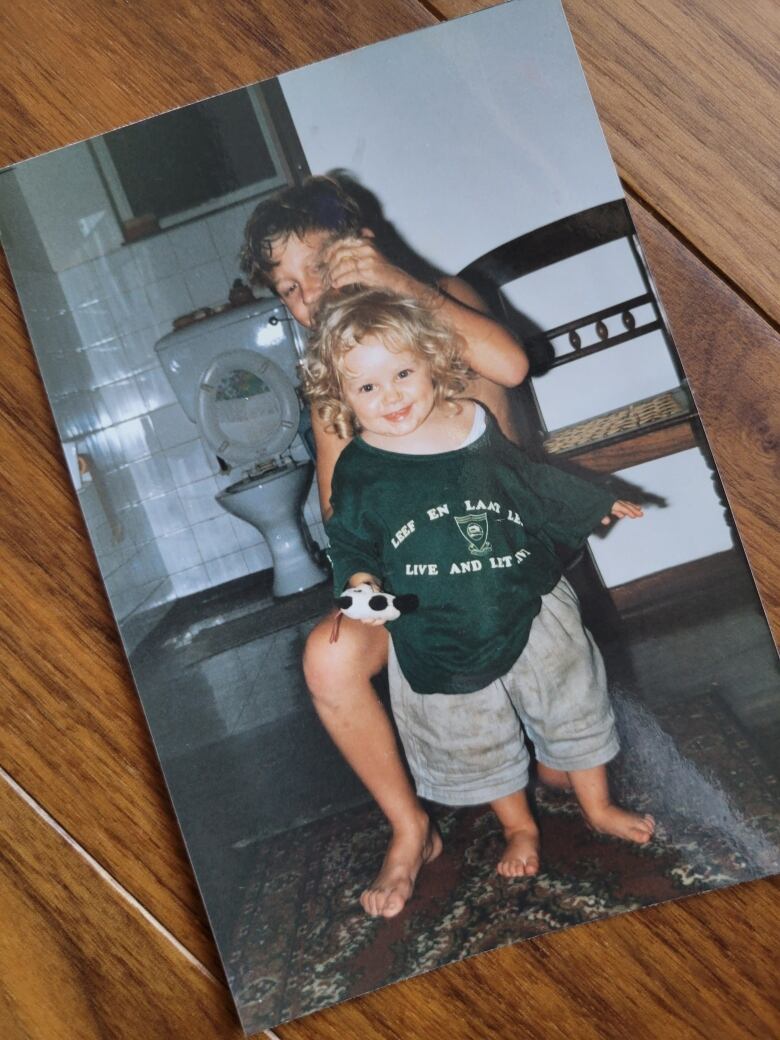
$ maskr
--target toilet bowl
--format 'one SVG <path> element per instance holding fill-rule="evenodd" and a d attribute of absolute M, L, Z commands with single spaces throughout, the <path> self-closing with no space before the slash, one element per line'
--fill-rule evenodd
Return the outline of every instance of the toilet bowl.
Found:
<path fill-rule="evenodd" d="M 271 554 L 274 572 L 273 593 L 279 597 L 291 595 L 327 580 L 328 572 L 316 559 L 316 547 L 302 519 L 302 506 L 312 481 L 313 466 L 302 450 L 294 457 L 301 411 L 296 388 L 299 352 L 286 311 L 278 301 L 265 300 L 205 318 L 172 332 L 157 344 L 156 351 L 179 402 L 223 467 L 240 472 L 242 477 L 215 496 L 221 507 L 260 530 Z"/>
<path fill-rule="evenodd" d="M 288 596 L 320 583 L 327 575 L 311 556 L 311 543 L 301 519 L 301 510 L 313 476 L 313 464 L 292 462 L 261 476 L 248 477 L 228 487 L 215 497 L 217 502 L 227 511 L 253 525 L 263 534 L 272 557 L 274 570 L 273 594 L 278 597 Z"/>

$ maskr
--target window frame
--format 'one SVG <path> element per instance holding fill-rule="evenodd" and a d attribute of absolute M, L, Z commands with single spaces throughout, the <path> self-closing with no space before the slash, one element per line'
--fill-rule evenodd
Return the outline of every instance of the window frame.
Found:
<path fill-rule="evenodd" d="M 125 237 L 129 240 L 128 230 L 131 225 L 144 218 L 153 218 L 154 226 L 149 228 L 148 234 L 164 231 L 188 222 L 199 219 L 252 198 L 268 194 L 290 183 L 290 167 L 282 143 L 274 125 L 274 120 L 261 82 L 239 89 L 246 92 L 275 169 L 272 176 L 207 200 L 195 206 L 159 218 L 157 214 L 140 214 L 133 211 L 123 186 L 120 173 L 103 136 L 94 138 L 88 142 Z M 137 234 L 132 234 L 133 241 L 137 238 Z"/>

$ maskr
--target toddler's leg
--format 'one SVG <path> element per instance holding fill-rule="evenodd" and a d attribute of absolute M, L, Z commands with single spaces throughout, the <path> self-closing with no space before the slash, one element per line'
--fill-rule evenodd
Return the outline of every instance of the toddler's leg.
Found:
<path fill-rule="evenodd" d="M 586 820 L 594 830 L 599 833 L 611 835 L 641 844 L 647 843 L 654 833 L 655 821 L 653 817 L 647 814 L 642 815 L 622 809 L 613 803 L 609 792 L 606 765 L 586 769 L 570 771 L 569 775 L 577 798 Z"/>
<path fill-rule="evenodd" d="M 361 896 L 361 906 L 372 916 L 396 917 L 410 897 L 420 867 L 435 858 L 441 851 L 441 839 L 408 781 L 389 719 L 372 686 L 371 679 L 386 664 L 388 640 L 384 627 L 365 626 L 342 616 L 338 642 L 329 642 L 334 615 L 329 615 L 318 624 L 309 636 L 304 657 L 304 671 L 316 711 L 332 739 L 376 801 L 392 827 L 392 835 L 383 864 L 375 881 Z"/>
<path fill-rule="evenodd" d="M 537 761 L 536 766 L 537 777 L 544 785 L 558 790 L 571 791 L 572 787 L 568 772 L 548 766 L 541 762 Z"/>
<path fill-rule="evenodd" d="M 539 832 L 528 803 L 525 789 L 489 803 L 503 826 L 506 847 L 497 867 L 497 872 L 503 876 L 511 877 L 534 875 L 539 871 Z"/>

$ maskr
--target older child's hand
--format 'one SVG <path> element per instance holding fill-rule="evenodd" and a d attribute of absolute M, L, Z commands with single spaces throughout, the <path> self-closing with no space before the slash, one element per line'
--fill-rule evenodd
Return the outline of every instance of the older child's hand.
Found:
<path fill-rule="evenodd" d="M 324 249 L 320 261 L 323 272 L 323 280 L 328 287 L 336 289 L 356 284 L 374 288 L 387 289 L 401 294 L 413 292 L 416 284 L 410 276 L 389 262 L 376 246 L 370 232 L 366 231 L 362 237 L 354 236 L 337 239 Z"/>
<path fill-rule="evenodd" d="M 639 505 L 628 501 L 618 500 L 611 507 L 610 514 L 602 518 L 601 523 L 608 526 L 612 521 L 612 517 L 621 518 L 629 518 L 633 519 L 640 518 L 644 515 L 643 511 Z"/>

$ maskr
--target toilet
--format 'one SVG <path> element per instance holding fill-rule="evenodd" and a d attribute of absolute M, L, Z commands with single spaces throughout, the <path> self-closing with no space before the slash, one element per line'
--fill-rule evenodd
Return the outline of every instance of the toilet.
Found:
<path fill-rule="evenodd" d="M 179 326 L 157 343 L 155 350 L 177 399 L 213 454 L 242 476 L 215 497 L 222 508 L 256 527 L 263 534 L 274 563 L 273 595 L 280 597 L 295 594 L 325 581 L 329 575 L 313 556 L 316 548 L 302 519 L 302 508 L 313 477 L 313 465 L 307 456 L 303 461 L 302 441 L 297 439 L 301 409 L 297 392 L 297 364 L 304 346 L 297 326 L 277 299 L 265 299 L 238 306 L 227 306 L 216 311 L 205 308 L 174 323 Z"/>

